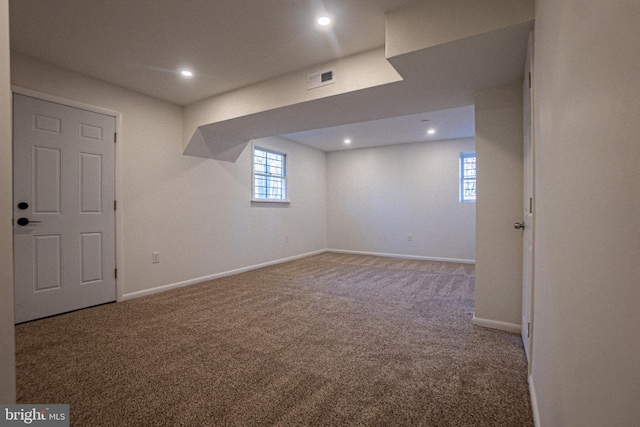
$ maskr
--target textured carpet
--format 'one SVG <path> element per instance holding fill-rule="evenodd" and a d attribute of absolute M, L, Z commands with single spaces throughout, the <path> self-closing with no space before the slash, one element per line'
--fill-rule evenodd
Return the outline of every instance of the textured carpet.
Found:
<path fill-rule="evenodd" d="M 72 426 L 301 426 L 305 425 L 410 426 L 533 426 L 523 349 L 520 336 L 472 326 L 475 266 L 469 265 L 327 253 L 134 300 L 95 307 L 16 326 L 18 403 L 70 403 Z"/>

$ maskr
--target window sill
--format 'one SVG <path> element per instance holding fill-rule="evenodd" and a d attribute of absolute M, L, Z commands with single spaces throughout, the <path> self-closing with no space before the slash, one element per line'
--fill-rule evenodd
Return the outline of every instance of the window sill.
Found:
<path fill-rule="evenodd" d="M 251 202 L 252 205 L 288 205 L 290 204 L 290 200 L 283 200 L 263 199 L 252 199 Z"/>

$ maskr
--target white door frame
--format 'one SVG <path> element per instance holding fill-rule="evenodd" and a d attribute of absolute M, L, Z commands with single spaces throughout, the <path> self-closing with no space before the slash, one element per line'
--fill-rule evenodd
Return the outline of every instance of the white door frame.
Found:
<path fill-rule="evenodd" d="M 124 139 L 122 129 L 122 113 L 88 104 L 48 94 L 17 86 L 11 87 L 13 93 L 59 104 L 88 111 L 110 116 L 115 118 L 116 124 L 117 141 L 115 145 L 115 197 L 118 202 L 117 208 L 115 212 L 115 233 L 116 267 L 118 271 L 116 281 L 116 301 L 123 301 L 125 279 L 123 268 L 123 225 L 122 202 L 123 198 L 122 167 L 123 152 L 122 147 Z"/>
<path fill-rule="evenodd" d="M 534 321 L 534 307 L 535 269 L 535 241 L 536 205 L 535 179 L 536 175 L 535 142 L 534 77 L 533 69 L 534 65 L 533 49 L 535 41 L 534 38 L 535 34 L 533 28 L 529 35 L 527 64 L 528 68 L 523 85 L 523 90 L 529 90 L 529 122 L 529 156 L 523 152 L 523 159 L 529 158 L 529 183 L 531 194 L 528 194 L 528 189 L 524 188 L 523 197 L 530 196 L 529 205 L 529 217 L 525 222 L 525 226 L 529 229 L 531 234 L 530 239 L 531 251 L 529 260 L 528 297 L 528 301 L 523 301 L 523 312 L 525 309 L 524 303 L 528 305 L 528 318 L 523 320 L 522 331 L 523 335 L 523 340 L 527 340 L 528 374 L 531 375 L 533 367 L 533 353 L 534 341 L 533 337 Z M 526 270 L 525 266 L 527 254 L 523 249 L 523 275 Z M 524 165 L 524 173 L 527 174 L 527 165 Z M 522 200 L 526 210 L 526 200 Z M 528 325 L 523 324 L 526 319 L 528 321 Z M 523 278 L 523 286 L 527 286 L 524 282 L 524 275 Z M 527 180 L 527 176 L 524 180 L 526 186 Z M 524 336 L 525 329 L 528 336 Z M 523 296 L 525 291 L 523 288 Z"/>

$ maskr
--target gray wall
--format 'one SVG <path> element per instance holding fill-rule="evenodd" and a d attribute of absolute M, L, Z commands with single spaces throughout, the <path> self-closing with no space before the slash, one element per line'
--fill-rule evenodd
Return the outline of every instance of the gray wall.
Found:
<path fill-rule="evenodd" d="M 327 206 L 328 248 L 338 250 L 468 261 L 475 260 L 475 203 L 460 203 L 458 190 L 459 152 L 474 150 L 474 139 L 466 139 L 395 145 L 386 147 L 330 152 L 327 157 L 327 176 L 328 198 Z"/>
<path fill-rule="evenodd" d="M 640 156 L 640 56 L 640 4 L 637 0 L 601 1 L 559 0 L 539 0 L 537 7 L 534 61 L 535 130 L 537 135 L 536 160 L 536 208 L 534 318 L 532 376 L 542 426 L 634 426 L 640 419 L 640 308 L 640 180 L 637 175 Z"/>
<path fill-rule="evenodd" d="M 13 214 L 12 199 L 12 142 L 11 119 L 12 97 L 10 89 L 9 36 L 8 1 L 0 0 L 0 7 L 0 344 L 0 403 L 13 403 L 15 399 L 15 381 L 13 309 L 13 235 L 12 218 Z"/>

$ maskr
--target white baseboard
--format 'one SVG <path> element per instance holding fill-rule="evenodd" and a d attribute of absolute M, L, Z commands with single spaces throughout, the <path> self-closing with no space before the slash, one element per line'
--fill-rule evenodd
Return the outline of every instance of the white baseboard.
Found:
<path fill-rule="evenodd" d="M 197 278 L 181 282 L 160 286 L 145 290 L 124 294 L 122 300 L 124 301 L 165 291 L 175 289 L 200 283 L 245 272 L 298 259 L 327 252 L 325 250 L 320 250 L 285 258 L 271 261 L 259 264 L 236 269 Z"/>
<path fill-rule="evenodd" d="M 164 285 L 140 291 L 124 294 L 120 301 L 124 301 L 169 290 L 183 287 L 245 272 L 277 264 L 302 258 L 327 252 L 363 255 L 367 255 L 405 259 L 414 259 L 432 261 L 461 263 L 468 264 L 475 264 L 475 260 L 456 259 L 405 255 L 357 251 L 330 249 L 325 249 L 268 262 L 227 271 L 176 283 Z"/>
<path fill-rule="evenodd" d="M 326 252 L 330 252 L 348 254 L 361 255 L 365 255 L 396 258 L 405 259 L 411 259 L 431 261 L 442 262 L 447 262 L 469 264 L 475 264 L 475 260 L 463 259 L 447 258 L 420 256 L 409 255 L 399 254 L 379 253 L 375 252 L 355 251 L 351 250 L 331 249 L 327 249 Z"/>
<path fill-rule="evenodd" d="M 533 378 L 530 374 L 528 377 L 528 381 L 530 393 L 532 410 L 533 411 L 534 427 L 541 427 L 538 405 L 537 397 L 534 384 Z"/>
<path fill-rule="evenodd" d="M 520 334 L 521 332 L 521 325 L 504 322 L 498 321 L 479 318 L 474 315 L 472 322 L 474 325 L 488 328 L 502 330 L 508 332 Z"/>

